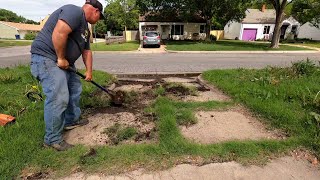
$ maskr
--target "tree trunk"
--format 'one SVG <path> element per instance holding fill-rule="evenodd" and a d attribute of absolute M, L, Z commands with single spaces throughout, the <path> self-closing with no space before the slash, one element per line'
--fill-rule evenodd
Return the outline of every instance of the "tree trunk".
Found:
<path fill-rule="evenodd" d="M 211 19 L 207 19 L 206 22 L 206 41 L 209 41 L 207 42 L 211 41 L 210 38 L 211 24 Z"/>
<path fill-rule="evenodd" d="M 274 30 L 272 38 L 272 40 L 270 48 L 279 48 L 279 44 L 281 32 L 281 29 L 283 20 L 282 16 L 283 18 L 283 13 L 281 12 L 282 13 L 277 13 L 276 17 L 276 21 Z"/>

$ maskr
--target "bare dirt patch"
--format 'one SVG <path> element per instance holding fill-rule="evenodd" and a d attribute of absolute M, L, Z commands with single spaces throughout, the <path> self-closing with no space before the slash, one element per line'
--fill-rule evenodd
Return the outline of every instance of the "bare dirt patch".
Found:
<path fill-rule="evenodd" d="M 269 130 L 268 131 L 261 122 L 254 118 L 243 108 L 236 108 L 225 111 L 201 111 L 196 113 L 196 118 L 198 121 L 196 124 L 188 127 L 184 126 L 181 127 L 181 131 L 183 135 L 187 138 L 192 140 L 198 143 L 207 144 L 216 143 L 224 141 L 237 140 L 247 140 L 270 139 L 280 139 L 284 137 L 284 136 L 277 132 Z"/>
<path fill-rule="evenodd" d="M 157 136 L 155 124 L 156 117 L 152 114 L 145 113 L 144 109 L 152 104 L 158 94 L 154 93 L 162 87 L 163 94 L 176 100 L 187 101 L 227 101 L 231 99 L 211 86 L 202 83 L 195 77 L 173 77 L 159 78 L 158 77 L 151 79 L 126 79 L 119 81 L 113 85 L 112 90 L 120 90 L 126 92 L 125 103 L 122 107 L 110 107 L 103 109 L 96 109 L 85 116 L 90 120 L 88 125 L 80 127 L 65 133 L 65 139 L 72 144 L 82 144 L 91 146 L 98 145 L 108 145 L 126 143 L 141 143 L 156 142 Z M 198 112 L 196 116 L 198 123 L 189 127 L 182 127 L 181 130 L 186 137 L 200 143 L 214 143 L 223 141 L 245 139 L 253 139 L 253 140 L 265 138 L 270 139 L 279 138 L 279 135 L 265 129 L 261 123 L 247 114 L 243 114 L 244 110 L 234 109 L 224 112 L 215 111 L 209 112 Z M 103 92 L 94 94 L 97 95 L 106 96 Z M 128 136 L 134 134 L 133 137 L 127 138 Z M 126 137 L 125 139 L 117 138 L 118 137 Z M 117 141 L 119 139 L 124 142 Z"/>
<path fill-rule="evenodd" d="M 134 143 L 138 144 L 143 143 L 152 143 L 157 141 L 157 136 L 155 123 L 156 117 L 151 113 L 145 112 L 144 109 L 150 105 L 154 99 L 154 95 L 150 91 L 151 87 L 147 85 L 137 84 L 129 84 L 125 83 L 122 85 L 121 83 L 117 83 L 112 89 L 116 91 L 123 91 L 125 94 L 125 103 L 121 106 L 109 107 L 102 109 L 98 109 L 90 110 L 88 114 L 84 115 L 89 121 L 89 124 L 66 132 L 64 135 L 66 141 L 72 144 L 81 144 L 89 146 L 102 145 L 116 145 L 125 143 L 130 144 Z M 103 92 L 95 94 L 98 95 L 105 96 Z"/>

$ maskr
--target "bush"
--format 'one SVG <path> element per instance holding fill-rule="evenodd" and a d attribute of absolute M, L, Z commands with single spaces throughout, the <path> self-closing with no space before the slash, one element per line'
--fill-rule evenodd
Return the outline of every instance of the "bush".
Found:
<path fill-rule="evenodd" d="M 27 33 L 24 38 L 24 39 L 29 40 L 34 40 L 36 36 L 36 34 L 34 33 Z"/>
<path fill-rule="evenodd" d="M 308 75 L 306 76 L 311 75 L 315 72 L 316 72 L 318 68 L 311 60 L 307 59 L 306 61 L 302 61 L 296 62 L 292 64 L 292 68 L 295 74 L 299 76 Z"/>
<path fill-rule="evenodd" d="M 210 41 L 216 41 L 217 39 L 217 37 L 213 35 L 210 35 Z"/>

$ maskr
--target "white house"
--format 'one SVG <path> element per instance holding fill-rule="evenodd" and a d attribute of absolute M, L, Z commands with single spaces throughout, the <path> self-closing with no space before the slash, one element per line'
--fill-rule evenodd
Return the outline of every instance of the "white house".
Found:
<path fill-rule="evenodd" d="M 317 28 L 315 27 L 310 23 L 309 22 L 304 24 L 300 27 L 299 31 L 298 38 L 305 38 L 313 40 L 320 40 L 320 28 Z"/>
<path fill-rule="evenodd" d="M 17 23 L 10 22 L 0 21 L 0 38 L 17 39 L 24 39 L 25 35 L 28 33 L 35 33 L 39 32 L 42 28 L 42 26 L 38 25 L 31 24 Z"/>
<path fill-rule="evenodd" d="M 139 24 L 140 40 L 143 40 L 143 35 L 145 31 L 156 31 L 160 33 L 161 39 L 169 39 L 180 40 L 191 39 L 196 40 L 201 39 L 205 39 L 206 35 L 205 30 L 205 24 L 206 26 L 205 20 L 199 17 L 195 17 L 191 20 L 187 22 L 184 22 L 180 20 L 173 17 L 170 19 L 165 19 L 156 16 L 149 18 L 148 15 L 144 15 L 146 16 L 140 16 L 139 19 Z"/>
<path fill-rule="evenodd" d="M 240 22 L 236 22 L 232 21 L 228 22 L 224 29 L 225 36 L 224 34 L 225 39 L 237 39 L 247 41 L 253 41 L 261 39 L 262 40 L 271 40 L 275 25 L 276 13 L 274 9 L 266 9 L 264 5 L 261 10 L 259 9 L 248 9 L 246 12 L 246 17 Z M 281 30 L 281 39 L 292 38 L 297 35 L 298 30 L 300 25 L 300 23 L 293 18 L 289 17 L 283 22 Z"/>

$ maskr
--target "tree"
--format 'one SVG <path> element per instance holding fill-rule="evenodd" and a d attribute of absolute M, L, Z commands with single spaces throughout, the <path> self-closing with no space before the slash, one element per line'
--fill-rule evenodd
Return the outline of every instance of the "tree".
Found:
<path fill-rule="evenodd" d="M 35 24 L 39 24 L 39 23 L 32 20 L 29 20 L 21 16 L 19 16 L 15 13 L 11 11 L 4 9 L 0 9 L 0 21 L 16 22 L 17 23 L 22 22 L 20 23 Z"/>
<path fill-rule="evenodd" d="M 137 3 L 140 9 L 140 14 L 145 14 L 147 13 L 149 17 L 155 16 L 157 18 L 171 20 L 175 18 L 186 22 L 190 19 L 195 16 L 200 16 L 206 21 L 206 27 L 207 41 L 210 37 L 210 31 L 212 24 L 221 28 L 225 26 L 228 21 L 232 20 L 239 21 L 245 17 L 245 12 L 247 8 L 251 5 L 251 0 L 161 0 L 137 0 Z"/>
<path fill-rule="evenodd" d="M 136 2 L 135 0 L 108 0 L 110 1 L 106 1 L 107 5 L 104 11 L 107 18 L 105 21 L 106 29 L 114 32 L 115 31 L 122 31 L 128 29 L 138 29 L 139 10 L 137 9 Z"/>
<path fill-rule="evenodd" d="M 320 0 L 296 0 L 293 2 L 292 9 L 292 14 L 299 22 L 303 24 L 307 22 L 309 22 L 315 26 L 315 27 L 320 28 Z"/>
<path fill-rule="evenodd" d="M 201 16 L 205 19 L 206 23 L 206 39 L 209 40 L 210 36 L 210 32 L 212 24 L 212 22 L 219 23 L 220 27 L 224 27 L 227 23 L 227 22 L 232 20 L 235 21 L 239 21 L 245 17 L 245 12 L 247 9 L 251 4 L 251 0 L 192 0 L 193 2 L 194 3 L 190 3 Z"/>
<path fill-rule="evenodd" d="M 273 33 L 272 40 L 270 48 L 279 48 L 279 44 L 281 32 L 281 27 L 283 22 L 285 18 L 285 14 L 284 11 L 287 5 L 294 1 L 294 0 L 289 1 L 287 0 L 268 0 L 273 6 L 276 12 L 276 18 L 275 27 Z"/>

